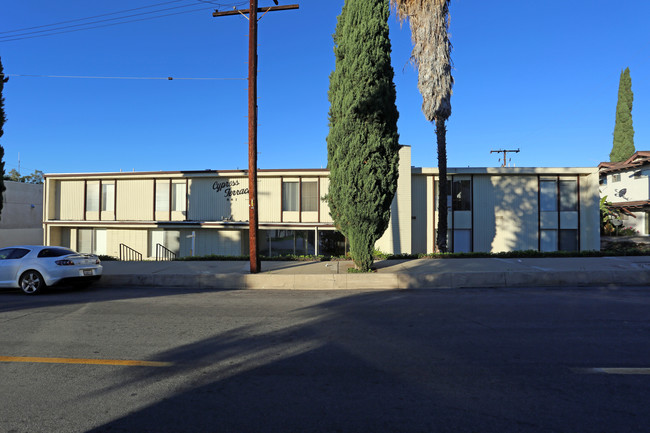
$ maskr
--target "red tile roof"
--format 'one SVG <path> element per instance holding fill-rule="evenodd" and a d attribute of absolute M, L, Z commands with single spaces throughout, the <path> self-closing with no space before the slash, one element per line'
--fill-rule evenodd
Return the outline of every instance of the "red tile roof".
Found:
<path fill-rule="evenodd" d="M 650 165 L 650 151 L 636 151 L 631 157 L 624 161 L 618 162 L 601 162 L 598 166 L 600 173 L 604 174 L 636 168 L 645 165 Z"/>

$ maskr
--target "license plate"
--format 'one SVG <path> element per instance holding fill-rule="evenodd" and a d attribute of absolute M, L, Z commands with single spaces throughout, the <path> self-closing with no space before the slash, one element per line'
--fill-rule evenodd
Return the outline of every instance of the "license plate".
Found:
<path fill-rule="evenodd" d="M 83 270 L 83 275 L 86 276 L 92 276 L 93 274 L 93 270 Z"/>

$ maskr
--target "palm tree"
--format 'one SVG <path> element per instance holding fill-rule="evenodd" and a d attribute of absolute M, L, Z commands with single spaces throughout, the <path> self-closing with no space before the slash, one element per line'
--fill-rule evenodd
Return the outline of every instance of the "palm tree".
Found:
<path fill-rule="evenodd" d="M 439 178 L 438 227 L 436 237 L 437 248 L 441 252 L 447 252 L 447 189 L 446 122 L 451 114 L 451 99 L 453 83 L 451 57 L 451 45 L 449 35 L 449 0 L 390 0 L 396 11 L 399 20 L 409 20 L 413 44 L 412 59 L 418 69 L 418 87 L 423 99 L 422 110 L 427 120 L 434 123 L 437 139 Z"/>

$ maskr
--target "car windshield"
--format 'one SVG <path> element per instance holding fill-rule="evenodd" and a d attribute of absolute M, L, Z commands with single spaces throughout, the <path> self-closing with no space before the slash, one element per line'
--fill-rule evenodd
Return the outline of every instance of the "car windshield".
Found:
<path fill-rule="evenodd" d="M 71 254 L 77 254 L 73 251 L 65 248 L 56 247 L 54 248 L 45 248 L 39 252 L 37 257 L 41 258 L 45 258 L 58 257 Z"/>

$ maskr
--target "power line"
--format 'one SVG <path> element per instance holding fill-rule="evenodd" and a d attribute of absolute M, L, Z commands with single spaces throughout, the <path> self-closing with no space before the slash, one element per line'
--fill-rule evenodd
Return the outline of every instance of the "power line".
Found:
<path fill-rule="evenodd" d="M 196 5 L 184 5 L 161 9 L 118 17 L 67 26 L 8 35 L 4 36 L 0 36 L 0 43 L 48 36 L 98 28 L 159 18 L 205 10 L 205 6 L 189 10 L 136 19 L 122 21 L 93 26 L 88 25 L 110 21 L 121 20 L 127 18 L 161 12 L 169 10 L 187 7 L 196 6 Z M 185 0 L 174 0 L 169 2 L 116 12 L 85 18 L 70 20 L 54 24 L 45 25 L 0 33 L 13 33 L 34 28 L 50 27 L 63 23 L 81 21 L 98 17 L 123 13 L 134 10 L 157 6 Z M 218 3 L 199 0 L 200 3 L 216 5 L 223 7 L 238 5 L 243 2 Z M 62 30 L 57 32 L 56 30 Z"/>
<path fill-rule="evenodd" d="M 0 35 L 11 33 L 16 33 L 47 27 L 51 27 L 59 25 L 88 20 L 113 15 L 117 15 L 138 10 L 146 9 L 176 3 L 190 1 L 188 0 L 173 0 L 169 1 L 133 8 L 112 12 L 81 18 L 67 20 L 54 23 L 3 31 L 0 31 Z M 221 3 L 204 0 L 194 0 L 202 3 L 216 5 L 222 7 L 227 7 L 238 6 L 245 3 L 243 1 L 227 3 Z M 193 5 L 188 4 L 180 7 L 188 7 Z"/>
<path fill-rule="evenodd" d="M 151 11 L 138 13 L 119 17 L 111 18 L 84 23 L 52 28 L 52 29 L 39 30 L 0 37 L 0 42 L 6 42 L 58 34 L 109 26 L 114 25 L 157 18 L 191 12 L 205 10 L 205 7 L 179 12 L 160 15 L 132 20 L 121 21 L 113 23 L 95 26 L 90 25 L 104 22 L 121 20 L 138 16 L 147 15 L 174 9 L 185 8 L 194 5 L 183 5 Z M 54 30 L 63 30 L 58 32 Z"/>
<path fill-rule="evenodd" d="M 110 79 L 133 80 L 170 80 L 168 81 L 177 80 L 217 80 L 228 81 L 247 80 L 247 78 L 240 78 L 232 77 L 228 78 L 216 77 L 170 77 L 172 76 L 164 77 L 141 77 L 109 76 L 83 76 L 61 75 L 26 74 L 0 74 L 0 77 L 4 76 L 7 77 L 19 77 L 42 78 L 59 78 L 82 79 Z"/>
<path fill-rule="evenodd" d="M 50 24 L 41 25 L 0 32 L 0 34 L 15 33 L 36 29 L 70 23 L 75 22 L 83 21 L 96 18 L 113 15 L 120 14 L 133 11 L 138 10 L 174 3 L 182 2 L 188 0 L 174 0 L 170 1 L 146 6 L 119 11 L 96 15 L 88 17 L 68 20 L 58 22 Z"/>

